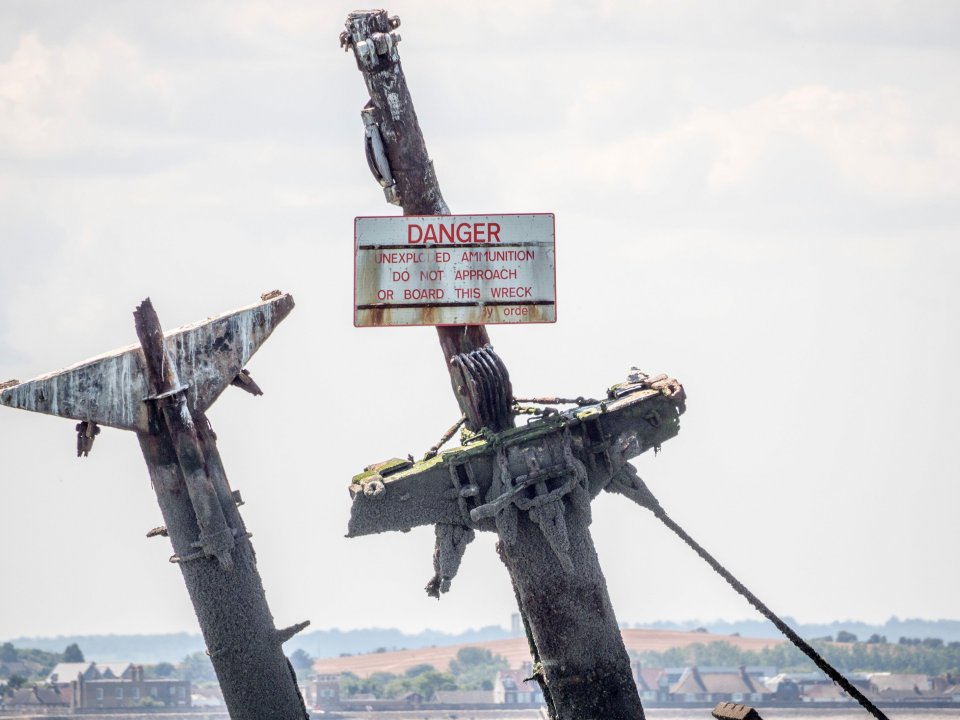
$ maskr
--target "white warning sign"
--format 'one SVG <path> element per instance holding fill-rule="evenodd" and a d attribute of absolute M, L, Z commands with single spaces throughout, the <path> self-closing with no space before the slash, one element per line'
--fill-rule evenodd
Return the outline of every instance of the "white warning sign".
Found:
<path fill-rule="evenodd" d="M 547 323 L 556 321 L 555 224 L 553 213 L 536 214 L 361 217 L 355 219 L 355 326 L 448 325 L 515 323 Z"/>

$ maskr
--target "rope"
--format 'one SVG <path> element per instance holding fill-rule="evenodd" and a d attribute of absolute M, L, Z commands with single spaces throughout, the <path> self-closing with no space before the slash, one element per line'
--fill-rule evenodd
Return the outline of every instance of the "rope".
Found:
<path fill-rule="evenodd" d="M 890 720 L 887 716 L 831 665 L 812 647 L 798 635 L 710 554 L 687 534 L 676 522 L 671 519 L 655 500 L 652 506 L 646 505 L 654 514 L 717 572 L 735 590 L 746 599 L 765 617 L 773 623 L 791 642 L 814 662 L 817 667 L 821 670 L 878 720 Z"/>
<path fill-rule="evenodd" d="M 449 441 L 460 427 L 463 426 L 466 421 L 466 415 L 462 415 L 460 419 L 455 422 L 442 436 L 438 442 L 428 450 L 424 456 L 423 460 L 428 460 L 434 457 L 438 454 L 441 447 Z"/>

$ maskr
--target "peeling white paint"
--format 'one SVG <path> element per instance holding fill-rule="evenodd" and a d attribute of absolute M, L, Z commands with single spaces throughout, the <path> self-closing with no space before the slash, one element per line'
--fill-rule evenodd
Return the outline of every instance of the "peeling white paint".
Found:
<path fill-rule="evenodd" d="M 147 431 L 147 412 L 143 400 L 149 395 L 143 372 L 142 350 L 139 345 L 131 345 L 0 391 L 0 404 L 16 408 L 79 420 L 88 420 L 107 426 L 138 431 Z M 190 388 L 184 409 L 206 410 L 243 367 L 294 305 L 288 294 L 165 333 L 166 349 L 174 365 L 175 383 L 186 383 Z"/>
<path fill-rule="evenodd" d="M 393 120 L 397 121 L 401 119 L 402 115 L 402 110 L 400 98 L 396 93 L 390 93 L 388 92 L 386 96 L 391 116 Z"/>

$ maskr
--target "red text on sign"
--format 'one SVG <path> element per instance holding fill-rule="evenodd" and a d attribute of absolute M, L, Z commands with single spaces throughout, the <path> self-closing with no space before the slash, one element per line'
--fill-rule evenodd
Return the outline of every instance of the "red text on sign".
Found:
<path fill-rule="evenodd" d="M 408 225 L 408 244 L 433 243 L 486 243 L 501 242 L 499 235 L 501 229 L 499 224 L 494 222 L 462 223 L 451 223 L 432 222 L 425 225 L 413 224 Z"/>
<path fill-rule="evenodd" d="M 490 288 L 491 296 L 494 298 L 515 298 L 532 297 L 532 288 L 529 286 L 523 286 L 521 287 L 496 287 Z"/>

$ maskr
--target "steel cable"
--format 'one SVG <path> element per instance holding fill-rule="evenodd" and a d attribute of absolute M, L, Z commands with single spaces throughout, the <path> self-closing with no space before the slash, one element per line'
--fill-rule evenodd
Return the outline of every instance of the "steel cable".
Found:
<path fill-rule="evenodd" d="M 821 670 L 870 713 L 879 720 L 890 720 L 887 716 L 878 708 L 858 689 L 811 646 L 798 635 L 721 564 L 691 537 L 686 531 L 670 518 L 655 499 L 653 504 L 645 506 L 704 560 L 735 590 L 765 617 L 773 623 L 791 642 L 814 662 L 817 667 Z"/>

